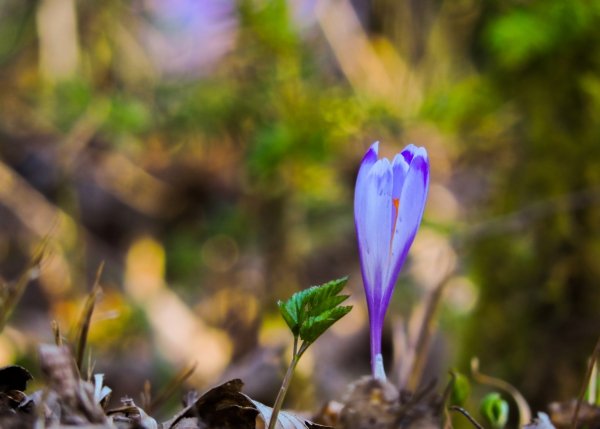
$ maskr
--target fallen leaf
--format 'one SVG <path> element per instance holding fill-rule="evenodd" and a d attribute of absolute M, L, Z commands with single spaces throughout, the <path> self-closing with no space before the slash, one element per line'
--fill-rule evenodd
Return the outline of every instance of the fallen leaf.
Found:
<path fill-rule="evenodd" d="M 198 418 L 198 427 L 229 429 L 255 429 L 255 422 L 258 411 L 250 399 L 241 393 L 243 382 L 238 379 L 234 379 L 212 389 L 205 393 L 189 405 L 170 421 L 162 426 L 169 429 L 181 429 L 185 426 L 190 422 L 183 419 L 192 418 Z"/>
<path fill-rule="evenodd" d="M 158 429 L 158 425 L 155 419 L 147 415 L 143 409 L 135 405 L 134 401 L 129 398 L 121 398 L 122 405 L 121 407 L 108 411 L 107 413 L 110 417 L 110 421 L 119 429 L 123 428 L 125 429 L 133 427 L 141 427 L 147 429 Z"/>
<path fill-rule="evenodd" d="M 98 423 L 104 425 L 108 422 L 102 406 L 95 400 L 94 394 L 95 388 L 92 384 L 81 379 L 74 360 L 68 347 L 43 344 L 39 348 L 40 364 L 50 390 L 45 396 L 56 396 L 56 400 L 47 400 L 40 396 L 41 401 L 50 407 L 50 404 L 58 405 L 58 410 L 53 411 L 50 416 L 52 420 L 58 419 L 62 424 L 79 425 Z"/>
<path fill-rule="evenodd" d="M 288 412 L 280 411 L 277 420 L 276 429 L 333 429 L 333 428 L 317 424 Z M 267 427 L 271 418 L 273 409 L 272 408 L 250 398 L 248 398 L 256 407 L 258 409 L 260 418 L 262 418 L 265 427 Z"/>
<path fill-rule="evenodd" d="M 23 367 L 17 365 L 5 366 L 7 367 L 0 368 L 0 392 L 4 392 L 12 390 L 25 391 L 27 386 L 27 381 L 34 379 L 29 372 Z"/>
<path fill-rule="evenodd" d="M 244 383 L 238 379 L 234 379 L 212 389 L 203 394 L 189 405 L 170 421 L 162 426 L 168 429 L 182 429 L 192 427 L 206 428 L 233 429 L 254 429 L 267 426 L 272 413 L 272 408 L 252 399 L 241 392 Z M 326 426 L 316 424 L 287 412 L 280 412 L 276 429 L 333 429 Z M 189 420 L 197 417 L 197 421 Z"/>

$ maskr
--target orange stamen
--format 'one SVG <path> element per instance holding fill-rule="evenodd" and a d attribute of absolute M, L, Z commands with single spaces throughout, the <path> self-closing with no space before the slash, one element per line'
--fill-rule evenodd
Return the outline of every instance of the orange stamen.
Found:
<path fill-rule="evenodd" d="M 392 236 L 390 242 L 390 249 L 389 253 L 391 257 L 393 243 L 394 235 L 396 227 L 399 211 L 399 199 L 397 198 L 392 198 L 392 202 L 395 209 L 393 223 Z"/>

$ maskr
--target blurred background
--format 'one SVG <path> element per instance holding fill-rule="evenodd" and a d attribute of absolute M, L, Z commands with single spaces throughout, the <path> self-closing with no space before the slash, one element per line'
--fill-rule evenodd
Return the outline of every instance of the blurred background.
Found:
<path fill-rule="evenodd" d="M 0 0 L 0 275 L 9 285 L 21 275 L 36 248 L 46 238 L 48 250 L 37 279 L 31 283 L 0 338 L 0 366 L 18 362 L 35 372 L 37 343 L 53 341 L 51 323 L 54 319 L 70 341 L 99 266 L 103 260 L 102 289 L 90 332 L 90 363 L 118 393 L 137 397 L 148 378 L 156 392 L 183 367 L 197 364 L 188 385 L 202 391 L 231 376 L 244 378 L 247 393 L 271 405 L 288 358 L 291 338 L 276 310 L 276 302 L 305 287 L 348 275 L 354 310 L 308 352 L 297 373 L 286 405 L 315 410 L 325 400 L 340 398 L 347 383 L 369 372 L 368 331 L 353 223 L 353 187 L 360 159 L 372 141 L 380 140 L 382 155 L 392 156 L 410 142 L 428 148 L 433 178 L 425 216 L 390 306 L 385 343 L 389 370 L 397 380 L 407 375 L 393 365 L 406 361 L 415 319 L 434 290 L 442 295 L 425 376 L 446 383 L 448 367 L 467 372 L 470 357 L 479 356 L 482 371 L 514 383 L 538 410 L 552 400 L 566 400 L 577 395 L 600 325 L 600 0 L 154 0 Z"/>

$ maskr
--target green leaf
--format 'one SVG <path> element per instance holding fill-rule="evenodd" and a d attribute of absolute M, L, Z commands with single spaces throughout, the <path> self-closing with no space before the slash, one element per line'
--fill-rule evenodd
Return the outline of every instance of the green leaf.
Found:
<path fill-rule="evenodd" d="M 342 307 L 336 307 L 326 311 L 316 316 L 310 316 L 301 327 L 300 332 L 300 337 L 304 342 L 308 344 L 312 343 L 331 326 L 349 312 L 353 308 L 350 306 L 344 306 Z"/>
<path fill-rule="evenodd" d="M 466 376 L 457 372 L 452 373 L 454 376 L 451 393 L 450 400 L 451 404 L 454 405 L 463 406 L 470 394 L 471 387 L 469 382 Z"/>
<path fill-rule="evenodd" d="M 347 277 L 334 280 L 319 286 L 314 286 L 296 293 L 287 302 L 279 301 L 278 306 L 281 314 L 295 337 L 299 336 L 305 342 L 309 344 L 311 343 L 334 323 L 350 311 L 351 307 L 339 307 L 339 305 L 347 299 L 349 295 L 337 295 L 347 283 Z"/>
<path fill-rule="evenodd" d="M 319 303 L 315 306 L 311 306 L 309 303 L 309 313 L 312 315 L 317 315 L 322 313 L 328 310 L 336 307 L 350 297 L 347 295 L 339 295 L 336 296 L 325 298 Z"/>
<path fill-rule="evenodd" d="M 335 307 L 349 297 L 347 295 L 337 296 L 338 293 L 343 289 L 347 282 L 348 277 L 343 278 L 331 281 L 320 286 L 314 286 L 308 289 L 309 293 L 307 299 L 307 304 L 312 315 L 316 315 L 322 313 L 327 310 Z"/>
<path fill-rule="evenodd" d="M 500 394 L 496 392 L 491 392 L 482 399 L 480 406 L 480 411 L 483 416 L 490 424 L 495 429 L 501 429 L 505 427 L 508 420 L 509 412 L 509 406 L 507 402 L 501 398 Z"/>
<path fill-rule="evenodd" d="M 305 308 L 307 304 L 307 297 L 311 292 L 311 288 L 295 293 L 288 301 L 284 302 L 279 301 L 278 305 L 284 319 L 290 328 L 295 337 L 297 336 L 303 321 L 306 317 L 305 312 L 306 314 Z"/>
<path fill-rule="evenodd" d="M 281 314 L 287 324 L 292 332 L 293 332 L 296 337 L 297 331 L 299 329 L 299 325 L 296 314 L 292 314 L 284 302 L 278 300 L 277 304 L 279 308 Z"/>
<path fill-rule="evenodd" d="M 586 402 L 592 405 L 598 405 L 600 401 L 600 375 L 598 369 L 598 361 L 595 361 L 592 367 L 584 398 Z"/>

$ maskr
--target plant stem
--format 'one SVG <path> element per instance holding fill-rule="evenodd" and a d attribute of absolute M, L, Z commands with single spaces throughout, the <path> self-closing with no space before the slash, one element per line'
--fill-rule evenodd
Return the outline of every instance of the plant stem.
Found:
<path fill-rule="evenodd" d="M 454 405 L 447 408 L 452 411 L 456 411 L 460 413 L 469 420 L 469 421 L 475 428 L 480 429 L 484 429 L 483 426 L 478 423 L 467 411 L 462 408 Z"/>
<path fill-rule="evenodd" d="M 278 415 L 281 408 L 287 391 L 289 386 L 296 366 L 299 360 L 300 356 L 296 351 L 297 345 L 297 340 L 295 340 L 294 345 L 294 353 L 291 361 L 283 381 L 275 402 L 272 413 L 269 423 L 268 429 L 275 429 L 276 424 Z"/>
<path fill-rule="evenodd" d="M 595 363 L 599 359 L 600 355 L 600 337 L 596 344 L 591 358 L 589 362 L 588 367 L 582 387 L 579 395 L 577 401 L 576 406 L 572 418 L 570 427 L 573 429 L 577 427 L 577 423 L 581 406 L 585 395 L 586 389 L 589 384 L 592 374 Z"/>

